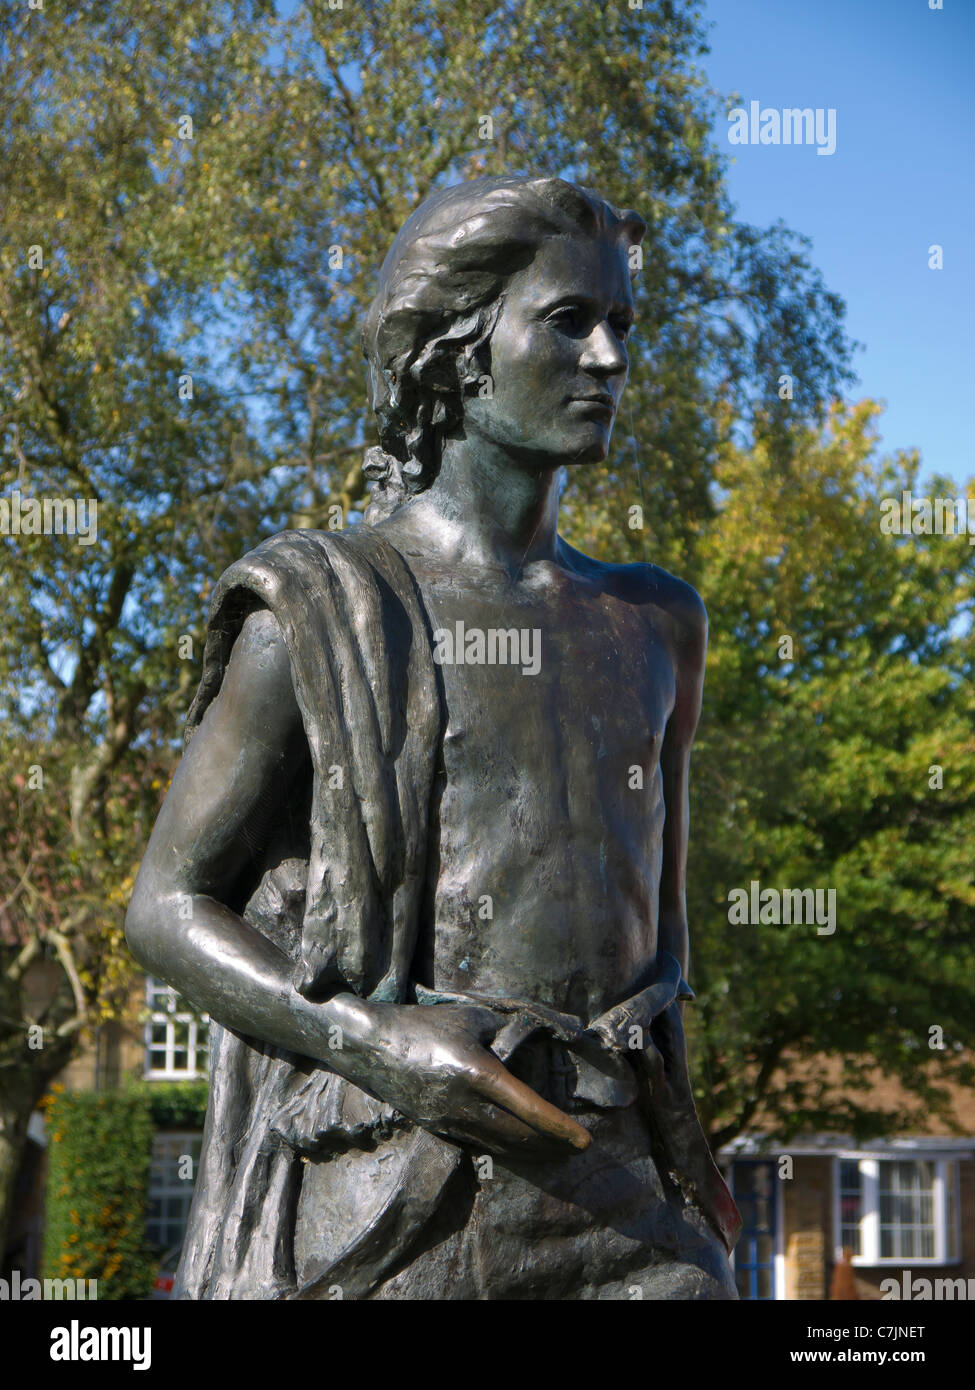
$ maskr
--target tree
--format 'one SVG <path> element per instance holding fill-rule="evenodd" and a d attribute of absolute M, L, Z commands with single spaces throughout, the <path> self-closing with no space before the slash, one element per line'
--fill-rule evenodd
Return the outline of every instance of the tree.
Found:
<path fill-rule="evenodd" d="M 28 1105 L 84 1024 L 113 1005 L 124 965 L 117 922 L 199 668 L 204 599 L 217 572 L 282 524 L 341 525 L 363 498 L 362 452 L 371 437 L 356 330 L 380 260 L 407 213 L 434 187 L 482 172 L 563 173 L 639 210 L 649 225 L 636 285 L 642 327 L 634 343 L 630 420 L 607 475 L 575 479 L 571 507 L 586 541 L 605 553 L 609 521 L 604 498 L 632 481 L 634 456 L 645 468 L 644 526 L 657 558 L 688 570 L 713 505 L 712 477 L 734 427 L 757 431 L 780 469 L 788 466 L 792 423 L 818 417 L 849 372 L 841 305 L 808 264 L 802 243 L 778 227 L 767 233 L 736 224 L 709 132 L 713 96 L 698 65 L 706 50 L 700 4 L 652 0 L 636 12 L 612 3 L 568 7 L 553 0 L 368 0 L 338 9 L 314 0 L 282 20 L 269 0 L 175 7 L 160 0 L 131 0 L 124 11 L 87 0 L 66 14 L 7 7 L 0 39 L 0 425 L 3 495 L 97 506 L 95 537 L 22 533 L 3 538 L 7 601 L 0 669 L 4 748 L 4 834 L 14 838 L 0 878 L 7 977 L 2 1042 L 10 1155 L 0 1167 L 0 1233 Z M 53 950 L 63 969 L 52 1018 L 62 1052 L 31 1055 L 24 965 Z M 45 799 L 25 800 L 25 763 L 44 769 Z M 794 402 L 779 400 L 776 385 L 784 365 L 801 385 Z"/>
<path fill-rule="evenodd" d="M 90 4 L 64 17 L 21 7 L 3 35 L 3 80 L 0 86 L 0 223 L 0 435 L 3 445 L 5 619 L 0 658 L 0 841 L 0 964 L 3 982 L 0 1027 L 0 1246 L 29 1114 L 88 1026 L 95 1026 L 120 1005 L 131 965 L 121 932 L 127 885 L 172 760 L 178 720 L 197 676 L 203 578 L 252 543 L 257 496 L 270 496 L 240 402 L 197 380 L 192 417 L 178 386 L 196 364 L 177 344 L 197 338 L 194 321 L 213 292 L 200 286 L 219 269 L 201 240 L 183 237 L 177 192 L 179 114 L 191 103 L 199 121 L 218 109 L 259 60 L 261 43 L 243 20 L 267 7 L 238 4 L 235 17 L 202 15 L 147 2 L 120 14 Z M 14 514 L 44 500 L 51 510 L 50 525 L 76 534 L 45 534 L 29 520 L 18 529 Z"/>
<path fill-rule="evenodd" d="M 876 459 L 874 427 L 878 407 L 866 401 L 833 411 L 825 429 L 798 435 L 794 465 L 784 474 L 766 447 L 725 450 L 717 475 L 719 514 L 702 539 L 702 589 L 710 610 L 712 634 L 704 713 L 695 754 L 690 888 L 695 1004 L 688 1013 L 698 1054 L 698 1101 L 717 1146 L 746 1129 L 757 1114 L 783 1140 L 816 1128 L 875 1137 L 947 1109 L 947 1081 L 971 1085 L 971 991 L 975 973 L 971 847 L 975 824 L 975 761 L 972 612 L 975 553 L 966 535 L 885 534 L 883 499 L 901 500 L 902 493 L 951 498 L 959 491 L 946 477 L 920 482 L 917 454 Z M 732 924 L 728 896 L 754 881 L 764 887 L 835 890 L 836 922 L 833 934 L 814 925 Z M 872 1111 L 860 1093 L 873 1065 L 898 1078 L 912 1100 L 897 1112 Z"/>

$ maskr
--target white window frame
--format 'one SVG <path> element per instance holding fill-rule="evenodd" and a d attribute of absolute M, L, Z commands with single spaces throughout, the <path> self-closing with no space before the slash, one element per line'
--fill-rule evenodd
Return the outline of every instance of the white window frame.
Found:
<path fill-rule="evenodd" d="M 151 976 L 146 977 L 146 998 L 150 1013 L 144 1029 L 144 1077 L 148 1080 L 193 1080 L 206 1078 L 208 1071 L 208 1048 L 204 1048 L 198 1039 L 199 1024 L 209 1024 L 209 1016 L 178 1008 L 179 996 L 174 988 Z M 188 1068 L 178 1070 L 174 1064 L 176 1047 L 175 1024 L 188 1024 L 187 1053 Z M 153 1025 L 166 1025 L 166 1038 L 164 1044 L 152 1043 Z M 152 1053 L 161 1047 L 165 1050 L 166 1064 L 161 1068 L 152 1064 Z M 153 1008 L 154 1000 L 164 993 L 168 1002 L 166 1009 Z"/>
<path fill-rule="evenodd" d="M 842 1259 L 840 1187 L 840 1163 L 855 1162 L 860 1171 L 862 1202 L 860 1228 L 861 1254 L 852 1256 L 852 1265 L 859 1267 L 880 1267 L 949 1266 L 961 1263 L 959 1169 L 959 1159 L 914 1150 L 866 1154 L 862 1152 L 839 1152 L 834 1155 L 832 1169 L 833 1234 L 836 1260 Z M 935 1252 L 932 1256 L 881 1256 L 880 1251 L 880 1164 L 886 1162 L 926 1162 L 932 1164 L 935 1171 L 933 1191 Z M 953 1231 L 955 1254 L 949 1256 L 948 1204 L 949 1184 L 953 1181 Z M 948 1164 L 954 1165 L 953 1180 L 949 1175 Z"/>

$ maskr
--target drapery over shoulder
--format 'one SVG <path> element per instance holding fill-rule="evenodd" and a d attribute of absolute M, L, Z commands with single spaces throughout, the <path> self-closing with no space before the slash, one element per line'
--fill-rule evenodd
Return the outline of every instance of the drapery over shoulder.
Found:
<path fill-rule="evenodd" d="M 231 566 L 220 579 L 213 596 L 201 684 L 186 721 L 189 740 L 219 689 L 234 640 L 248 612 L 261 605 L 275 613 L 289 649 L 294 683 L 313 762 L 312 836 L 301 937 L 294 983 L 301 994 L 318 998 L 342 985 L 367 998 L 403 1002 L 415 945 L 425 867 L 429 796 L 442 717 L 426 617 L 411 574 L 396 550 L 365 526 L 344 534 L 305 530 L 279 533 Z"/>
<path fill-rule="evenodd" d="M 273 611 L 288 645 L 292 676 L 312 759 L 313 782 L 308 861 L 292 854 L 271 861 L 243 916 L 293 957 L 295 988 L 312 999 L 346 988 L 376 1000 L 403 1002 L 409 982 L 426 862 L 429 799 L 443 718 L 427 621 L 412 575 L 397 552 L 367 527 L 356 527 L 344 534 L 304 531 L 277 534 L 228 568 L 213 594 L 201 682 L 187 719 L 188 742 L 219 691 L 235 641 L 248 614 L 261 606 Z M 194 1299 L 290 1297 L 296 1292 L 293 1240 L 301 1157 L 380 1142 L 403 1118 L 335 1073 L 279 1048 L 214 1024 L 211 1028 L 211 1089 L 195 1193 L 173 1296 Z M 459 1159 L 459 1150 L 415 1127 L 403 1140 L 409 1149 L 403 1174 L 420 1162 L 439 1179 L 424 1184 L 393 1177 L 374 1195 L 378 1212 L 337 1251 L 333 1269 L 349 1292 L 366 1290 L 428 1220 L 442 1186 Z"/>

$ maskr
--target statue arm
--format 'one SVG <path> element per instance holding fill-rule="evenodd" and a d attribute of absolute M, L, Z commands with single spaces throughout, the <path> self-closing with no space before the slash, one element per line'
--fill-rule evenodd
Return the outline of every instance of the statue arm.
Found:
<path fill-rule="evenodd" d="M 322 1002 L 309 1001 L 292 986 L 292 960 L 229 906 L 266 839 L 307 753 L 307 743 L 291 677 L 290 657 L 275 617 L 264 609 L 247 618 L 235 645 L 221 688 L 184 754 L 159 815 L 138 876 L 126 920 L 127 943 L 139 961 L 225 1025 L 321 1063 L 433 1130 L 495 1150 L 511 1149 L 529 1157 L 562 1156 L 589 1144 L 589 1133 L 510 1074 L 487 1048 L 501 1021 L 485 1008 L 444 1006 L 435 1009 L 368 1001 L 347 991 Z M 341 1030 L 341 1047 L 330 1046 L 336 1026 Z"/>
<path fill-rule="evenodd" d="M 290 959 L 227 905 L 267 836 L 283 798 L 307 754 L 300 712 L 292 686 L 288 655 L 271 613 L 261 610 L 245 620 L 220 691 L 183 756 L 162 807 L 140 869 L 126 921 L 127 941 L 139 961 L 229 1027 L 323 1061 L 328 1038 L 321 1007 L 304 1000 L 292 987 Z M 365 1022 L 354 996 L 335 1001 L 329 1012 L 354 1041 Z"/>
<path fill-rule="evenodd" d="M 691 749 L 701 711 L 707 640 L 707 615 L 702 601 L 690 586 L 681 584 L 680 598 L 672 610 L 675 703 L 666 727 L 661 750 L 661 768 L 665 809 L 658 923 L 658 947 L 675 957 L 686 979 L 689 967 L 689 946 L 686 904 L 686 872 L 689 820 L 689 766 Z"/>

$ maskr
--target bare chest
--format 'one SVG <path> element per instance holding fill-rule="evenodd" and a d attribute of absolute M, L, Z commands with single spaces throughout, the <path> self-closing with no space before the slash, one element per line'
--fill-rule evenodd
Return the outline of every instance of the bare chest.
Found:
<path fill-rule="evenodd" d="M 433 831 L 433 930 L 428 945 L 427 977 L 441 987 L 533 996 L 583 1014 L 598 1000 L 620 997 L 652 958 L 656 935 L 656 900 L 664 813 L 659 764 L 661 742 L 674 698 L 674 677 L 667 647 L 639 608 L 612 595 L 569 583 L 533 590 L 500 592 L 420 579 L 447 713 Z"/>
<path fill-rule="evenodd" d="M 434 659 L 439 669 L 447 713 L 444 762 L 456 778 L 467 764 L 480 780 L 505 760 L 526 777 L 580 792 L 592 778 L 613 783 L 635 764 L 649 771 L 673 701 L 673 676 L 666 648 L 654 640 L 642 613 L 605 595 L 567 600 L 558 596 L 529 597 L 503 603 L 491 596 L 439 592 L 430 596 L 429 608 L 434 621 Z"/>

